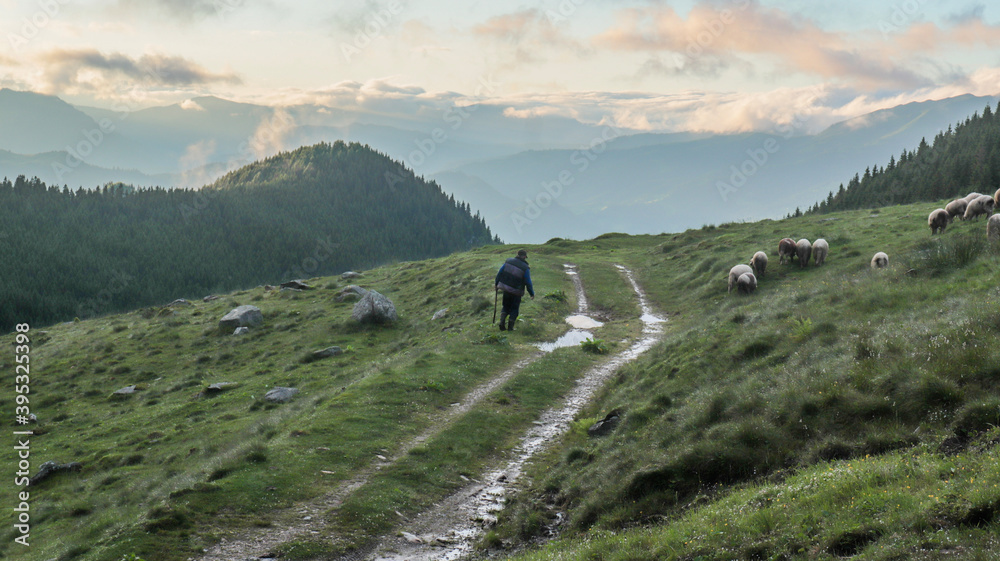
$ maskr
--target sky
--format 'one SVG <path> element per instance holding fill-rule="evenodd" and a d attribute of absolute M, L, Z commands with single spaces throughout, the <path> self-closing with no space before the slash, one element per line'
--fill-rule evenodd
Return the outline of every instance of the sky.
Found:
<path fill-rule="evenodd" d="M 486 103 L 502 106 L 508 116 L 562 115 L 592 124 L 613 124 L 634 130 L 731 132 L 768 129 L 794 122 L 816 132 L 833 122 L 903 103 L 971 94 L 1000 95 L 1000 10 L 983 2 L 943 2 L 927 0 L 764 1 L 542 0 L 525 2 L 414 0 L 279 1 L 275 0 L 0 0 L 0 87 L 51 94 L 78 105 L 132 109 L 182 102 L 203 95 L 276 106 L 308 103 L 404 115 L 424 105 Z"/>

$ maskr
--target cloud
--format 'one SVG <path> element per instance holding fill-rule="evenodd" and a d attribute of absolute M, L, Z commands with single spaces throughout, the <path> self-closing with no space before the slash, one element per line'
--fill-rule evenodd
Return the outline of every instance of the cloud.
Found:
<path fill-rule="evenodd" d="M 580 55 L 584 55 L 590 52 L 590 48 L 567 34 L 539 9 L 527 9 L 517 12 L 494 16 L 472 28 L 472 35 L 497 49 L 508 67 L 542 62 L 559 51 Z"/>
<path fill-rule="evenodd" d="M 205 108 L 192 99 L 188 99 L 180 103 L 180 108 L 184 110 L 197 111 L 206 111 Z"/>
<path fill-rule="evenodd" d="M 127 12 L 145 12 L 154 11 L 164 13 L 182 21 L 190 21 L 227 13 L 244 6 L 246 2 L 242 0 L 119 0 L 118 6 L 119 10 Z"/>
<path fill-rule="evenodd" d="M 93 49 L 71 50 L 56 49 L 37 55 L 36 61 L 40 64 L 43 82 L 41 86 L 46 92 L 69 93 L 92 92 L 109 94 L 122 88 L 123 83 L 150 88 L 191 87 L 213 84 L 240 85 L 243 81 L 234 73 L 212 73 L 196 63 L 185 58 L 160 54 L 147 54 L 136 59 L 120 53 L 105 54 Z"/>
<path fill-rule="evenodd" d="M 592 39 L 596 45 L 614 50 L 640 52 L 668 56 L 672 65 L 653 57 L 640 72 L 715 74 L 735 64 L 748 68 L 748 61 L 752 59 L 758 64 L 766 59 L 774 62 L 778 73 L 796 72 L 820 76 L 826 79 L 845 80 L 867 89 L 894 88 L 914 88 L 930 85 L 930 80 L 895 61 L 881 48 L 870 48 L 848 34 L 827 31 L 808 19 L 786 13 L 778 8 L 767 8 L 749 0 L 739 0 L 727 5 L 702 0 L 684 17 L 667 4 L 620 10 L 616 23 Z"/>

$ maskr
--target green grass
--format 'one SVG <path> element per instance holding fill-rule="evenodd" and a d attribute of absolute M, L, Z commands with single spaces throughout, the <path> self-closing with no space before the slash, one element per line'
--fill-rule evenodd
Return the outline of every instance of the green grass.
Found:
<path fill-rule="evenodd" d="M 296 293 L 249 289 L 178 310 L 151 309 L 31 330 L 31 408 L 41 419 L 31 443 L 33 468 L 48 460 L 83 462 L 82 473 L 61 474 L 32 490 L 32 558 L 116 561 L 129 554 L 151 561 L 185 559 L 236 531 L 280 527 L 294 516 L 293 505 L 325 495 L 369 468 L 377 455 L 393 456 L 472 389 L 537 350 L 531 343 L 556 339 L 578 302 L 562 263 L 576 263 L 593 313 L 606 324 L 593 335 L 616 352 L 640 330 L 637 301 L 614 264 L 628 265 L 660 314 L 669 317 L 662 342 L 614 376 L 561 440 L 528 465 L 524 486 L 483 541 L 495 552 L 532 558 L 603 559 L 933 558 L 943 555 L 987 559 L 997 552 L 996 430 L 1000 417 L 1000 357 L 994 350 L 1000 327 L 997 250 L 986 244 L 984 224 L 958 223 L 931 239 L 925 216 L 936 205 L 914 205 L 749 224 L 727 224 L 656 237 L 610 234 L 586 241 L 555 240 L 528 249 L 539 298 L 523 301 L 517 330 L 501 334 L 492 323 L 492 279 L 511 248 L 490 247 L 431 261 L 393 264 L 367 272 L 362 284 L 393 298 L 402 320 L 391 326 L 355 326 L 349 319 L 352 304 L 334 302 L 340 279 L 312 279 L 318 290 Z M 568 391 L 574 378 L 601 357 L 575 347 L 547 354 L 392 466 L 379 470 L 329 515 L 330 525 L 282 547 L 286 559 L 319 559 L 365 547 L 502 458 L 536 417 Z M 822 268 L 777 265 L 776 246 L 781 237 L 827 238 L 832 251 Z M 774 257 L 752 298 L 727 295 L 727 272 L 760 249 Z M 218 333 L 217 320 L 229 310 L 247 302 L 262 308 L 266 324 L 241 338 Z M 297 386 L 301 393 L 285 405 L 267 404 L 262 395 L 273 386 Z M 614 409 L 621 423 L 607 436 L 589 437 L 586 428 Z M 351 351 L 325 360 L 302 359 L 333 344 Z M 890 268 L 873 272 L 867 263 L 877 250 L 890 254 Z M 201 394 L 214 381 L 239 384 L 214 396 Z M 529 548 L 553 530 L 561 537 L 538 552 Z M 0 553 L 19 558 L 8 527 Z M 112 391 L 135 383 L 138 393 L 112 400 Z M 13 487 L 5 487 L 0 500 L 11 505 Z M 429 319 L 442 308 L 450 309 L 442 320 Z"/>

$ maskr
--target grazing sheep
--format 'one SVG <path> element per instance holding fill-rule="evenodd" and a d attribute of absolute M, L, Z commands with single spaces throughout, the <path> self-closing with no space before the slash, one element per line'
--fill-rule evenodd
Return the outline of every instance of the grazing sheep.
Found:
<path fill-rule="evenodd" d="M 993 197 L 994 201 L 994 207 L 1000 206 L 1000 189 L 998 189 L 994 195 Z"/>
<path fill-rule="evenodd" d="M 963 197 L 963 199 L 970 203 L 974 200 L 982 196 L 982 194 L 975 192 L 973 192 Z"/>
<path fill-rule="evenodd" d="M 944 209 L 939 208 L 931 212 L 928 218 L 928 224 L 933 235 L 937 233 L 942 233 L 944 232 L 949 221 L 949 213 Z"/>
<path fill-rule="evenodd" d="M 782 265 L 786 263 L 786 259 L 790 262 L 791 258 L 794 258 L 796 254 L 796 246 L 795 241 L 790 238 L 783 238 L 779 243 L 779 247 L 778 251 L 779 257 L 779 264 Z"/>
<path fill-rule="evenodd" d="M 823 265 L 829 252 L 829 247 L 828 242 L 824 239 L 817 239 L 812 245 L 813 258 L 816 266 L 820 266 Z"/>
<path fill-rule="evenodd" d="M 740 276 L 746 273 L 752 273 L 753 271 L 749 265 L 740 264 L 735 266 L 730 270 L 728 280 L 728 291 L 731 292 L 733 287 L 735 286 Z"/>
<path fill-rule="evenodd" d="M 763 277 L 765 273 L 768 261 L 766 253 L 762 251 L 758 251 L 753 256 L 749 263 L 757 276 Z"/>
<path fill-rule="evenodd" d="M 969 220 L 984 215 L 991 215 L 994 207 L 994 202 L 992 197 L 986 195 L 982 195 L 969 203 L 964 214 L 964 219 Z"/>
<path fill-rule="evenodd" d="M 969 203 L 964 199 L 957 199 L 948 203 L 945 208 L 949 215 L 949 221 L 953 221 L 956 216 L 964 220 L 964 214 Z"/>
<path fill-rule="evenodd" d="M 888 263 L 888 255 L 883 252 L 877 252 L 873 257 L 871 261 L 871 268 L 876 269 L 881 269 L 887 267 Z"/>
<path fill-rule="evenodd" d="M 1000 240 L 1000 214 L 990 216 L 987 222 L 987 239 L 994 242 Z"/>
<path fill-rule="evenodd" d="M 738 294 L 750 295 L 757 289 L 757 281 L 753 273 L 744 273 L 738 278 L 737 282 Z"/>
<path fill-rule="evenodd" d="M 796 252 L 800 267 L 807 267 L 811 254 L 812 247 L 810 242 L 806 239 L 800 239 L 796 244 Z"/>

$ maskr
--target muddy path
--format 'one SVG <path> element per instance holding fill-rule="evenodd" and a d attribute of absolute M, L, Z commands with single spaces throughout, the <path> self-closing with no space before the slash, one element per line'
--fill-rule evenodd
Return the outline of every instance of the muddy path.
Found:
<path fill-rule="evenodd" d="M 375 473 L 395 463 L 416 447 L 432 439 L 450 426 L 454 420 L 468 412 L 484 398 L 491 394 L 532 363 L 556 348 L 573 344 L 561 339 L 555 343 L 538 345 L 539 349 L 523 358 L 498 375 L 472 389 L 461 401 L 454 404 L 431 421 L 427 430 L 401 445 L 393 454 L 376 456 L 370 465 L 329 493 L 281 512 L 276 516 L 271 528 L 250 530 L 226 537 L 196 559 L 200 561 L 238 561 L 273 558 L 279 546 L 295 539 L 319 534 L 327 524 L 326 517 L 330 510 L 337 508 L 353 492 L 367 483 Z M 573 282 L 577 300 L 577 309 L 573 317 L 587 317 L 588 303 L 576 265 L 564 264 L 564 270 Z M 590 335 L 589 331 L 576 328 L 569 332 Z"/>
<path fill-rule="evenodd" d="M 617 266 L 638 296 L 642 314 L 643 329 L 641 337 L 627 349 L 586 372 L 578 381 L 575 387 L 559 406 L 545 411 L 525 434 L 507 462 L 486 474 L 478 481 L 464 487 L 433 508 L 403 526 L 400 536 L 385 538 L 366 559 L 381 561 L 407 561 L 458 560 L 471 553 L 476 539 L 496 521 L 496 515 L 503 507 L 509 494 L 514 491 L 527 461 L 563 435 L 579 412 L 619 368 L 649 350 L 661 337 L 663 319 L 655 315 L 644 293 L 638 285 L 631 271 L 621 266 Z"/>

